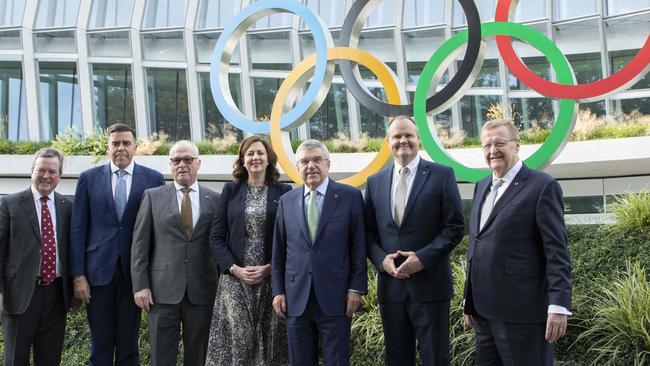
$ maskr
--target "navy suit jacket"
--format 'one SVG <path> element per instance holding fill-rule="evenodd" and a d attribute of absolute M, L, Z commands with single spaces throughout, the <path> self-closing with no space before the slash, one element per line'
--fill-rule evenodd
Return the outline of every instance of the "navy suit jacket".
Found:
<path fill-rule="evenodd" d="M 83 171 L 77 183 L 75 194 L 75 202 L 72 215 L 71 231 L 70 272 L 72 276 L 85 275 L 91 286 L 100 286 L 108 284 L 112 280 L 118 257 L 124 274 L 130 279 L 131 244 L 136 215 L 145 189 L 164 185 L 164 179 L 161 173 L 138 164 L 134 164 L 131 186 L 127 204 L 121 220 L 117 218 L 112 190 L 110 163 Z"/>
<path fill-rule="evenodd" d="M 324 313 L 331 316 L 343 316 L 346 311 L 346 296 L 349 289 L 363 293 L 367 293 L 367 274 L 363 201 L 361 193 L 358 189 L 330 180 L 324 199 L 319 222 L 314 242 L 311 241 L 305 215 L 303 185 L 281 196 L 275 224 L 272 261 L 272 281 L 273 295 L 286 294 L 288 316 L 300 316 L 304 311 L 313 286 L 318 303 Z"/>
<path fill-rule="evenodd" d="M 380 271 L 378 278 L 378 302 L 383 303 L 396 303 L 409 299 L 416 302 L 426 302 L 448 300 L 452 297 L 453 291 L 449 254 L 462 239 L 464 231 L 464 221 L 460 195 L 453 171 L 451 168 L 420 159 L 413 183 L 407 202 L 401 226 L 396 225 L 392 216 L 391 201 L 393 166 L 385 168 L 368 179 L 365 198 L 365 208 L 369 258 Z M 423 270 L 411 275 L 408 279 L 402 280 L 394 278 L 381 270 L 383 261 L 388 254 L 398 251 L 414 251 L 424 266 Z"/>
<path fill-rule="evenodd" d="M 567 234 L 563 216 L 562 190 L 557 181 L 547 174 L 528 168 L 524 165 L 496 203 L 483 228 L 479 229 L 481 207 L 491 185 L 492 175 L 480 181 L 475 188 L 471 214 L 470 233 L 467 257 L 468 261 L 467 280 L 465 287 L 465 314 L 476 314 L 489 319 L 519 323 L 546 322 L 549 303 L 571 309 L 572 288 L 571 266 L 567 243 Z"/>
<path fill-rule="evenodd" d="M 230 267 L 235 264 L 243 267 L 243 253 L 245 245 L 245 209 L 248 186 L 247 182 L 229 182 L 224 185 L 213 220 L 210 236 L 210 246 L 219 267 L 219 271 L 228 275 Z M 291 185 L 280 183 L 269 184 L 267 193 L 265 235 L 264 239 L 266 263 L 271 263 L 273 230 L 280 197 L 291 189 Z"/>

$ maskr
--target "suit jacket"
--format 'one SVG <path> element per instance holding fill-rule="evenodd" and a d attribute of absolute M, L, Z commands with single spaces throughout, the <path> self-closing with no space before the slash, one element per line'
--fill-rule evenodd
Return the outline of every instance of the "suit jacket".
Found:
<path fill-rule="evenodd" d="M 27 309 L 32 297 L 40 271 L 41 249 L 41 233 L 33 195 L 30 188 L 24 191 L 6 196 L 0 199 L 0 273 L 2 277 L 0 284 L 0 292 L 3 296 L 5 314 L 23 314 Z M 72 299 L 72 283 L 67 271 L 69 240 L 69 228 L 72 209 L 72 201 L 55 192 L 56 238 L 57 251 L 60 263 L 63 287 L 63 295 L 66 310 L 70 307 Z"/>
<path fill-rule="evenodd" d="M 135 163 L 128 201 L 121 220 L 119 220 L 115 208 L 111 180 L 112 174 L 109 163 L 82 172 L 77 183 L 75 195 L 75 203 L 72 217 L 71 232 L 71 250 L 70 271 L 72 276 L 85 275 L 92 286 L 100 286 L 108 284 L 112 280 L 118 259 L 124 274 L 128 275 L 130 268 L 131 242 L 136 215 L 145 189 L 164 185 L 164 177 L 158 172 Z"/>
<path fill-rule="evenodd" d="M 409 299 L 416 302 L 426 302 L 448 300 L 453 296 L 453 290 L 449 254 L 462 239 L 464 232 L 464 221 L 460 195 L 453 171 L 451 168 L 420 159 L 413 183 L 407 202 L 403 219 L 400 228 L 395 224 L 392 214 L 391 203 L 393 172 L 394 167 L 387 167 L 369 178 L 366 188 L 365 207 L 369 258 L 380 271 L 378 277 L 378 302 L 383 303 L 396 303 Z M 411 275 L 409 279 L 401 280 L 395 278 L 382 271 L 382 262 L 388 254 L 398 251 L 414 251 L 424 266 L 423 270 Z"/>
<path fill-rule="evenodd" d="M 281 197 L 275 224 L 272 261 L 272 283 L 273 295 L 286 294 L 288 316 L 299 316 L 304 312 L 312 286 L 322 312 L 332 316 L 343 316 L 346 310 L 346 296 L 349 289 L 367 293 L 367 274 L 363 201 L 360 191 L 352 187 L 338 183 L 330 179 L 321 211 L 319 223 L 313 244 L 310 237 L 305 214 L 303 185 L 294 189 Z"/>
<path fill-rule="evenodd" d="M 145 191 L 142 203 L 137 215 L 133 238 L 131 262 L 131 271 L 134 292 L 147 288 L 151 289 L 155 304 L 175 304 L 180 303 L 186 292 L 191 303 L 197 305 L 212 305 L 215 298 L 218 273 L 215 261 L 210 252 L 209 243 L 210 228 L 217 203 L 219 194 L 199 185 L 200 209 L 200 216 L 193 230 L 191 237 L 187 237 L 182 225 L 174 183 L 172 183 Z"/>
<path fill-rule="evenodd" d="M 210 237 L 210 245 L 218 265 L 219 271 L 228 275 L 230 267 L 234 264 L 242 266 L 245 243 L 245 207 L 248 188 L 247 182 L 229 182 L 224 185 L 214 217 Z M 268 186 L 266 209 L 265 236 L 264 240 L 266 263 L 270 263 L 272 250 L 273 231 L 279 200 L 283 194 L 291 190 L 291 185 L 280 183 L 275 183 Z"/>
<path fill-rule="evenodd" d="M 549 303 L 571 309 L 572 282 L 570 257 L 567 247 L 567 234 L 563 216 L 562 191 L 557 181 L 545 173 L 529 169 L 524 165 L 496 203 L 483 228 L 479 229 L 481 206 L 490 189 L 492 176 L 483 179 L 476 185 L 471 213 L 470 234 L 467 257 L 468 261 L 467 278 L 465 289 L 465 314 L 476 314 L 489 319 L 520 323 L 546 322 Z"/>

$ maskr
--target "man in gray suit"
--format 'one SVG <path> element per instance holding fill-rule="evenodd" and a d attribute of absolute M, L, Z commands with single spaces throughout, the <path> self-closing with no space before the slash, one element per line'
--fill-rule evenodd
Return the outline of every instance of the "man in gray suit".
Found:
<path fill-rule="evenodd" d="M 171 175 L 175 179 L 172 184 L 146 190 L 136 220 L 133 238 L 131 268 L 133 283 L 134 299 L 137 306 L 149 312 L 148 322 L 152 359 L 152 365 L 176 365 L 181 326 L 184 346 L 184 365 L 201 365 L 205 363 L 209 330 L 216 291 L 217 278 L 216 265 L 209 246 L 209 236 L 212 219 L 219 195 L 197 183 L 197 174 L 201 164 L 196 145 L 188 141 L 178 141 L 170 150 Z"/>
<path fill-rule="evenodd" d="M 31 185 L 27 190 L 0 198 L 0 271 L 2 275 L 0 283 L 0 305 L 4 343 L 4 365 L 29 365 L 30 349 L 33 345 L 33 362 L 35 366 L 60 364 L 66 324 L 66 313 L 72 302 L 72 285 L 67 269 L 69 238 L 69 227 L 72 209 L 72 202 L 54 191 L 62 174 L 63 154 L 56 149 L 44 148 L 37 152 L 32 166 Z"/>

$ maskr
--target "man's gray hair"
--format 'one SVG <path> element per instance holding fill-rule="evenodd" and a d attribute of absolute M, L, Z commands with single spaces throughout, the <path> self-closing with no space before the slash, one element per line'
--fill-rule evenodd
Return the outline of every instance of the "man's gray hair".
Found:
<path fill-rule="evenodd" d="M 170 150 L 169 154 L 170 158 L 177 148 L 181 147 L 185 147 L 191 149 L 198 158 L 199 154 L 199 151 L 197 146 L 193 142 L 186 140 L 181 140 L 174 143 Z"/>
<path fill-rule="evenodd" d="M 330 158 L 330 154 L 325 144 L 324 144 L 320 141 L 314 139 L 310 139 L 302 142 L 298 147 L 296 151 L 296 156 L 300 156 L 300 153 L 305 150 L 320 149 L 323 153 L 325 159 L 329 160 Z"/>
<path fill-rule="evenodd" d="M 518 141 L 519 139 L 519 131 L 512 120 L 508 119 L 500 119 L 498 120 L 492 120 L 485 122 L 481 129 L 481 135 L 485 130 L 490 130 L 504 126 L 509 130 L 511 137 Z"/>
<path fill-rule="evenodd" d="M 37 158 L 48 157 L 56 157 L 59 162 L 59 173 L 61 176 L 63 165 L 64 157 L 63 153 L 59 150 L 55 148 L 40 148 L 34 155 L 34 159 L 32 165 L 32 171 L 33 171 Z"/>

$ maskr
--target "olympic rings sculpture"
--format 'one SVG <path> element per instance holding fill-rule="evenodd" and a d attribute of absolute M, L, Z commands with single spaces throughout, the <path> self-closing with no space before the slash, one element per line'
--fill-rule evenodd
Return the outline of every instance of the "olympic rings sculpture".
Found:
<path fill-rule="evenodd" d="M 215 44 L 210 76 L 211 89 L 216 105 L 227 121 L 243 131 L 256 134 L 269 134 L 280 164 L 286 175 L 296 183 L 301 184 L 287 131 L 307 121 L 318 109 L 325 99 L 332 80 L 334 61 L 339 61 L 342 76 L 349 91 L 364 106 L 383 116 L 412 115 L 417 123 L 423 147 L 434 161 L 451 166 L 459 180 L 475 182 L 490 174 L 490 170 L 470 168 L 455 160 L 448 154 L 428 122 L 428 116 L 441 112 L 460 99 L 475 80 L 482 65 L 486 47 L 485 37 L 495 37 L 499 52 L 510 71 L 531 89 L 547 97 L 559 99 L 559 108 L 554 126 L 548 138 L 525 162 L 532 168 L 541 169 L 550 164 L 567 143 L 575 125 L 578 102 L 598 100 L 625 89 L 641 79 L 650 69 L 650 34 L 636 56 L 623 68 L 609 77 L 589 84 L 578 85 L 569 62 L 556 45 L 541 33 L 529 27 L 509 21 L 510 14 L 514 13 L 519 0 L 498 0 L 494 22 L 481 24 L 474 0 L 459 0 L 468 21 L 468 29 L 458 33 L 446 41 L 434 52 L 422 71 L 417 85 L 413 104 L 401 104 L 408 101 L 406 91 L 390 68 L 370 54 L 357 48 L 360 30 L 370 13 L 381 0 L 358 0 L 354 2 L 344 21 L 341 33 L 341 47 L 334 48 L 331 34 L 321 19 L 298 1 L 260 0 L 245 8 L 233 18 Z M 262 17 L 279 12 L 290 12 L 302 18 L 313 33 L 316 52 L 306 58 L 291 71 L 278 90 L 272 109 L 270 122 L 256 122 L 248 119 L 237 109 L 229 89 L 228 72 L 231 57 L 239 40 L 253 23 Z M 527 68 L 515 53 L 509 37 L 515 37 L 540 51 L 549 61 L 557 77 L 556 83 L 541 78 Z M 364 184 L 369 176 L 379 171 L 390 159 L 390 150 L 385 140 L 380 150 L 370 164 L 342 182 L 358 187 Z M 358 70 L 357 64 L 365 65 L 375 75 L 386 91 L 387 102 L 379 101 L 364 86 Z M 464 51 L 465 56 L 457 72 L 445 86 L 431 97 L 427 97 L 428 91 L 434 90 L 438 80 L 452 61 Z M 297 98 L 308 80 L 310 84 L 301 99 Z"/>

